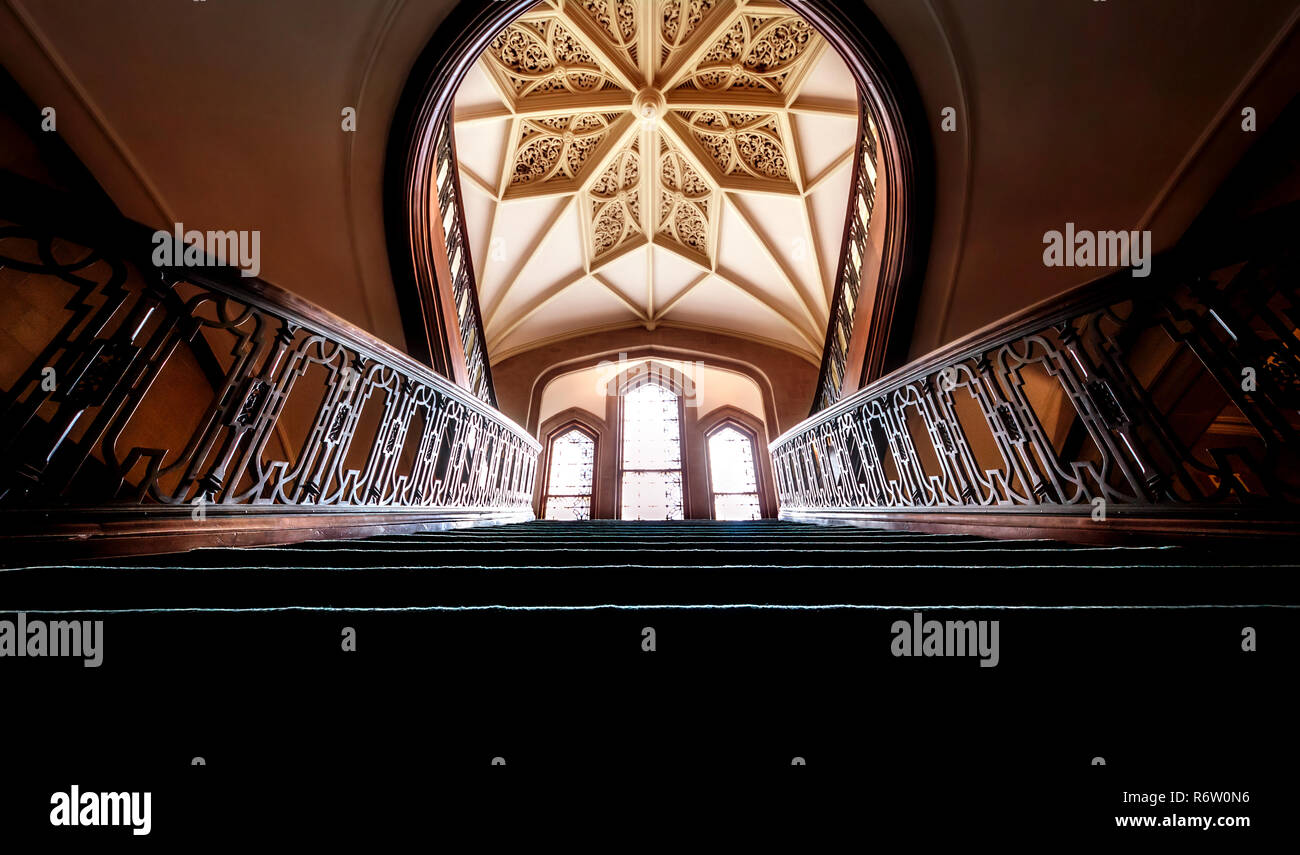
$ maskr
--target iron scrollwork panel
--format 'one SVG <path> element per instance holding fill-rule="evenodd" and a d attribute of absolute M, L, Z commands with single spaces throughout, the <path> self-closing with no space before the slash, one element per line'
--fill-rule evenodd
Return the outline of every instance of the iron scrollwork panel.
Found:
<path fill-rule="evenodd" d="M 212 508 L 254 506 L 506 510 L 529 511 L 539 444 L 495 410 L 419 365 L 387 358 L 381 348 L 313 324 L 282 308 L 242 293 L 237 285 L 108 256 L 25 227 L 0 225 L 0 266 L 8 308 L 34 318 L 27 341 L 0 349 L 6 387 L 0 402 L 0 442 L 11 461 L 0 488 L 0 503 L 12 506 L 207 505 Z"/>
<path fill-rule="evenodd" d="M 771 448 L 783 510 L 863 510 L 1030 507 L 1050 512 L 1085 512 L 1098 500 L 1121 506 L 1174 508 L 1223 504 L 1284 505 L 1300 500 L 1300 338 L 1298 334 L 1300 266 L 1295 251 L 1284 248 L 1263 259 L 1190 277 L 1148 280 L 1141 289 L 1081 291 L 1070 305 L 1045 316 L 1040 328 L 1008 335 L 992 331 L 942 363 L 901 370 L 816 415 L 775 442 Z"/>

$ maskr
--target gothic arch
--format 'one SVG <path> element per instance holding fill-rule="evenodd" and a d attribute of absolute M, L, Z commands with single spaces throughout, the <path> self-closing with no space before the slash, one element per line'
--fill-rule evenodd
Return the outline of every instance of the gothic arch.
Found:
<path fill-rule="evenodd" d="M 652 359 L 642 362 L 638 362 L 611 378 L 606 385 L 608 396 L 621 396 L 638 387 L 650 383 L 657 383 L 669 389 L 677 396 L 688 399 L 694 398 L 696 393 L 695 381 L 676 368 Z"/>
<path fill-rule="evenodd" d="M 700 417 L 696 425 L 705 458 L 704 468 L 711 516 L 713 512 L 713 491 L 708 442 L 712 435 L 729 426 L 733 426 L 750 437 L 754 445 L 756 477 L 763 518 L 775 518 L 779 510 L 770 455 L 766 453 L 769 441 L 775 438 L 769 435 L 764 426 L 754 415 L 731 405 L 723 405 L 712 410 Z"/>
<path fill-rule="evenodd" d="M 525 428 L 535 433 L 540 412 L 542 396 L 548 384 L 562 375 L 582 370 L 624 356 L 630 361 L 653 359 L 692 361 L 699 362 L 707 366 L 735 372 L 748 378 L 758 386 L 763 402 L 768 435 L 775 437 L 780 433 L 776 416 L 775 390 L 769 377 L 759 368 L 745 361 L 718 356 L 700 351 L 648 345 L 624 349 L 614 352 L 599 352 L 569 360 L 551 367 L 539 374 L 533 382 Z"/>
<path fill-rule="evenodd" d="M 607 454 L 612 440 L 608 426 L 604 419 L 580 407 L 570 407 L 547 419 L 540 433 L 542 448 L 539 458 L 534 496 L 534 512 L 538 518 L 542 518 L 544 505 L 550 486 L 550 469 L 554 440 L 572 429 L 577 429 L 591 438 L 594 443 L 594 462 L 592 478 L 592 497 L 591 518 L 600 518 L 606 509 L 603 499 L 610 476 L 602 461 Z"/>

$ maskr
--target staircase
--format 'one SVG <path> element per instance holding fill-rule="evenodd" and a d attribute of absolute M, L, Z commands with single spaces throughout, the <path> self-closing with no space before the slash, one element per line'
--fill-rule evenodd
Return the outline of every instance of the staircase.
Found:
<path fill-rule="evenodd" d="M 570 608 L 671 606 L 826 607 L 1011 605 L 1030 606 L 1261 604 L 1284 602 L 1276 587 L 1296 567 L 1294 553 L 1266 544 L 1249 549 L 1140 544 L 1117 546 L 1074 545 L 1045 540 L 1010 540 L 774 521 L 738 522 L 691 521 L 635 522 L 597 520 L 584 522 L 543 521 L 357 540 L 327 540 L 253 548 L 204 548 L 181 553 L 65 562 L 31 557 L 0 575 L 0 592 L 9 609 L 332 609 Z"/>
<path fill-rule="evenodd" d="M 1015 770 L 1030 780 L 1065 780 L 1094 787 L 1099 817 L 1114 808 L 1116 777 L 1088 777 L 1092 757 L 1134 772 L 1249 780 L 1240 770 L 1277 755 L 1275 734 L 1290 723 L 1295 650 L 1293 610 L 1283 606 L 1294 565 L 1259 550 L 1145 546 L 1095 547 L 779 522 L 537 522 L 437 533 L 64 563 L 46 557 L 0 573 L 0 604 L 45 619 L 103 620 L 103 666 L 87 669 L 75 660 L 6 659 L 6 688 L 14 698 L 39 698 L 39 712 L 9 750 L 14 768 L 51 770 L 53 788 L 83 776 L 118 782 L 129 769 L 145 785 L 174 780 L 174 807 L 161 812 L 177 826 L 276 810 L 286 780 L 333 787 L 338 780 L 377 781 L 397 766 L 428 781 L 470 782 L 496 758 L 520 768 L 606 776 L 649 770 L 731 773 L 806 765 L 889 781 L 911 769 Z M 896 658 L 890 653 L 895 621 L 913 619 L 914 609 L 941 619 L 1001 621 L 1000 662 L 989 669 L 970 658 Z M 1234 720 L 1246 697 L 1252 723 L 1231 741 L 1204 744 L 1205 722 Z M 1058 787 L 1028 787 L 1037 815 L 1057 817 Z M 1242 626 L 1259 631 L 1260 653 L 1242 653 Z M 103 739 L 62 738 L 85 730 L 88 709 Z M 1133 726 L 1133 708 L 1160 726 Z M 1267 607 L 1203 609 L 1209 603 Z M 355 631 L 354 652 L 341 645 Z"/>

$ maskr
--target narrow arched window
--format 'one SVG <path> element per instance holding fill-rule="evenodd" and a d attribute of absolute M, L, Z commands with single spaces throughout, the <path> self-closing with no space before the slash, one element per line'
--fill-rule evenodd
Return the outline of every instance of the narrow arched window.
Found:
<path fill-rule="evenodd" d="M 753 438 L 730 424 L 710 434 L 708 441 L 708 455 L 714 520 L 755 520 L 761 517 L 761 505 L 758 492 Z"/>
<path fill-rule="evenodd" d="M 621 518 L 627 520 L 684 520 L 681 424 L 679 398 L 673 391 L 651 381 L 624 393 L 622 406 Z"/>
<path fill-rule="evenodd" d="M 546 496 L 542 518 L 554 520 L 586 520 L 591 519 L 596 441 L 583 430 L 575 426 L 553 436 L 550 445 Z"/>

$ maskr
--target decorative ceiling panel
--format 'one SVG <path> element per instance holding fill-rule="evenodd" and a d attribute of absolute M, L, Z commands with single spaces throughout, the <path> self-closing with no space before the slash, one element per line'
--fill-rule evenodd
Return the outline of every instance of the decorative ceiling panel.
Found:
<path fill-rule="evenodd" d="M 623 53 L 634 69 L 639 63 L 638 13 L 637 4 L 631 0 L 581 0 L 567 4 L 568 8 L 578 10 L 594 23 L 613 48 Z"/>
<path fill-rule="evenodd" d="M 775 182 L 793 189 L 783 131 L 779 117 L 773 113 L 747 112 L 708 109 L 693 111 L 675 111 L 708 158 L 723 176 L 748 176 L 759 180 Z"/>
<path fill-rule="evenodd" d="M 657 22 L 660 41 L 660 62 L 666 64 L 674 51 L 686 43 L 705 20 L 719 5 L 718 0 L 668 0 L 662 2 Z"/>
<path fill-rule="evenodd" d="M 588 192 L 591 220 L 590 230 L 592 257 L 601 258 L 631 239 L 644 233 L 641 227 L 639 142 L 634 140 L 631 145 L 617 153 Z"/>
<path fill-rule="evenodd" d="M 490 45 L 485 56 L 492 60 L 491 67 L 497 77 L 517 99 L 546 94 L 584 94 L 605 90 L 622 88 L 614 73 L 598 59 L 598 54 L 579 39 L 574 30 L 563 24 L 557 17 L 520 21 L 507 27 Z"/>
<path fill-rule="evenodd" d="M 503 152 L 499 177 L 462 168 L 462 186 L 491 205 L 491 214 L 475 217 L 471 244 L 488 250 L 474 261 L 491 293 L 485 296 L 484 324 L 492 357 L 526 348 L 534 333 L 554 335 L 557 305 L 566 307 L 574 333 L 608 324 L 611 305 L 627 312 L 623 325 L 684 323 L 743 334 L 761 328 L 769 339 L 774 315 L 787 326 L 776 342 L 816 362 L 824 339 L 827 285 L 835 274 L 820 247 L 842 235 L 843 220 L 812 215 L 823 174 L 805 174 L 791 116 L 824 113 L 844 120 L 816 144 L 813 160 L 824 170 L 851 157 L 856 144 L 856 96 L 801 101 L 799 89 L 812 63 L 843 63 L 803 19 L 775 0 L 546 0 L 504 29 L 479 61 L 499 97 L 499 108 L 483 103 L 482 85 L 456 118 L 457 137 L 484 150 Z M 542 206 L 523 220 L 511 211 L 537 197 L 553 197 L 578 215 L 583 258 L 572 258 L 571 243 L 555 237 L 570 221 Z M 706 324 L 697 317 L 706 305 L 689 297 L 705 281 L 727 284 L 735 304 Z M 729 241 L 762 261 L 763 276 L 752 276 L 745 265 L 718 262 Z M 597 288 L 611 299 L 598 302 L 566 299 L 573 290 Z M 763 212 L 761 216 L 734 216 L 723 225 L 724 208 Z M 780 206 L 761 207 L 775 193 L 785 197 Z M 773 244 L 755 232 L 758 227 L 782 240 Z M 680 314 L 686 305 L 695 307 L 688 322 Z"/>
<path fill-rule="evenodd" d="M 733 89 L 756 90 L 780 94 L 802 73 L 813 52 L 809 50 L 819 38 L 811 25 L 797 15 L 747 14 L 739 16 L 711 45 L 678 88 L 717 92 Z"/>
<path fill-rule="evenodd" d="M 533 188 L 552 182 L 563 182 L 577 180 L 589 162 L 590 157 L 608 137 L 612 125 L 617 118 L 616 114 L 582 113 L 522 119 L 516 139 L 509 182 L 511 191 L 524 186 Z"/>
<path fill-rule="evenodd" d="M 657 234 L 676 243 L 678 247 L 707 259 L 712 258 L 709 221 L 711 209 L 715 207 L 713 189 L 682 152 L 660 138 L 660 199 Z"/>

